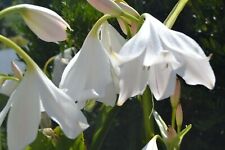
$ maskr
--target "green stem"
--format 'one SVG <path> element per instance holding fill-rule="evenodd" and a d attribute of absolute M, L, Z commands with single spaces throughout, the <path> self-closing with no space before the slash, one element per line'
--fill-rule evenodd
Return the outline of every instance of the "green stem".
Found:
<path fill-rule="evenodd" d="M 140 19 L 130 14 L 123 11 L 121 15 L 122 16 L 131 20 L 137 23 L 139 23 L 140 20 L 138 20 Z"/>
<path fill-rule="evenodd" d="M 172 27 L 174 24 L 178 16 L 183 9 L 186 4 L 188 1 L 189 0 L 179 0 L 170 13 L 164 22 L 164 23 L 168 28 L 172 28 Z"/>
<path fill-rule="evenodd" d="M 14 5 L 16 6 L 12 6 L 4 9 L 0 11 L 0 19 L 4 17 L 6 15 L 11 14 L 17 12 L 18 12 L 24 7 L 20 7 L 23 5 Z"/>
<path fill-rule="evenodd" d="M 146 142 L 154 136 L 153 117 L 152 119 L 152 117 L 153 103 L 150 89 L 148 88 L 147 87 L 144 93 L 141 97 L 141 101 L 143 113 L 144 124 L 145 136 L 145 140 Z"/>
<path fill-rule="evenodd" d="M 104 141 L 105 138 L 112 124 L 114 119 L 113 119 L 117 114 L 120 107 L 116 106 L 114 106 L 108 113 L 107 115 L 106 113 L 106 118 L 105 118 L 103 123 L 102 123 L 100 128 L 98 129 L 97 130 L 93 137 L 92 142 L 90 146 L 90 149 L 93 150 L 100 150 Z"/>
<path fill-rule="evenodd" d="M 175 128 L 175 124 L 176 120 L 175 121 L 176 117 L 176 107 L 172 107 L 172 114 L 171 118 L 172 116 L 171 122 L 172 128 L 176 129 Z"/>
<path fill-rule="evenodd" d="M 98 31 L 100 27 L 104 22 L 113 17 L 114 16 L 112 16 L 108 14 L 107 14 L 103 16 L 95 23 L 90 32 L 91 33 L 95 36 L 98 36 Z"/>
<path fill-rule="evenodd" d="M 29 70 L 36 66 L 37 66 L 37 65 L 26 52 L 22 49 L 15 43 L 11 40 L 1 35 L 0 36 L 0 41 L 9 47 L 10 47 L 14 50 L 15 50 L 16 53 L 26 62 L 27 66 L 27 70 Z"/>

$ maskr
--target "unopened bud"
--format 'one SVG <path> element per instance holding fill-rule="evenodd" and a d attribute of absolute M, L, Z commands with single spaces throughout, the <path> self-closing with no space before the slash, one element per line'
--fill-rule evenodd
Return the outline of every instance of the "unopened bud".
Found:
<path fill-rule="evenodd" d="M 181 127 L 183 122 L 183 113 L 181 104 L 178 104 L 176 112 L 176 123 L 178 127 Z"/>
<path fill-rule="evenodd" d="M 126 3 L 124 2 L 118 2 L 117 4 L 120 6 L 123 11 L 133 16 L 138 18 L 139 16 L 140 18 L 140 14 L 133 8 Z M 122 18 L 125 20 L 126 20 L 127 23 L 129 23 L 130 29 L 132 34 L 135 34 L 137 32 L 137 28 L 138 26 L 137 22 L 134 22 L 126 18 Z M 125 34 L 127 34 L 127 30 L 125 25 L 123 21 L 120 19 L 118 19 L 118 22 L 122 30 Z"/>
<path fill-rule="evenodd" d="M 168 142 L 174 141 L 172 140 L 177 137 L 177 135 L 176 131 L 172 126 L 168 126 L 167 133 L 168 140 L 167 138 Z"/>
<path fill-rule="evenodd" d="M 14 72 L 15 77 L 19 78 L 17 79 L 22 79 L 23 75 L 22 71 L 20 69 L 17 64 L 13 61 L 11 63 L 13 74 Z"/>
<path fill-rule="evenodd" d="M 116 16 L 121 14 L 122 12 L 121 8 L 118 6 L 114 0 L 87 0 L 94 8 L 101 12 L 105 14 L 109 14 L 114 15 Z"/>
<path fill-rule="evenodd" d="M 170 98 L 170 100 L 172 108 L 176 108 L 180 100 L 181 87 L 179 79 L 176 80 L 176 85 L 174 93 Z"/>

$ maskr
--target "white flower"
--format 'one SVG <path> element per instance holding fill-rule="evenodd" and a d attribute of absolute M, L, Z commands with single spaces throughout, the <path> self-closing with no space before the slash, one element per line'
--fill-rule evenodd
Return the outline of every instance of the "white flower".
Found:
<path fill-rule="evenodd" d="M 147 85 L 149 85 L 153 94 L 157 100 L 163 99 L 168 97 L 172 95 L 174 91 L 175 87 L 176 79 L 176 75 L 180 76 L 184 79 L 187 84 L 194 85 L 200 84 L 205 86 L 210 89 L 213 89 L 215 82 L 215 77 L 212 69 L 209 63 L 209 59 L 204 53 L 200 46 L 192 39 L 186 35 L 182 33 L 174 31 L 169 29 L 159 21 L 150 15 L 148 14 L 144 14 L 145 20 L 142 26 L 136 35 L 129 40 L 122 48 L 119 53 L 120 57 L 126 57 L 130 56 L 130 59 L 120 66 L 120 94 L 118 102 L 118 105 L 122 105 L 129 97 L 135 96 L 142 93 Z"/>
<path fill-rule="evenodd" d="M 91 32 L 87 36 L 81 49 L 69 63 L 64 71 L 60 85 L 60 88 L 64 89 L 68 95 L 76 99 L 81 108 L 83 108 L 86 100 L 91 99 L 95 99 L 108 105 L 114 105 L 116 98 L 117 90 L 115 86 L 114 78 L 116 78 L 116 72 L 113 68 L 116 64 L 115 59 L 109 59 L 109 55 L 113 57 L 114 51 L 118 51 L 121 47 L 121 43 L 125 41 L 114 28 L 107 23 L 104 23 L 101 28 L 96 35 Z M 99 31 L 102 34 L 99 38 Z"/>
<path fill-rule="evenodd" d="M 17 7 L 23 18 L 30 29 L 41 39 L 48 42 L 52 42 L 63 41 L 67 38 L 66 29 L 69 28 L 70 30 L 70 27 L 66 21 L 61 18 L 63 17 L 60 16 L 55 12 L 49 9 L 43 7 L 27 4 L 21 4 L 14 7 Z"/>
<path fill-rule="evenodd" d="M 149 142 L 142 150 L 158 150 L 157 143 L 156 142 L 158 135 L 157 135 L 153 137 Z"/>
<path fill-rule="evenodd" d="M 50 117 L 59 124 L 62 129 L 67 137 L 71 138 L 75 138 L 79 134 L 88 127 L 86 119 L 80 110 L 77 106 L 72 99 L 54 85 L 43 73 L 40 69 L 35 67 L 31 70 L 28 70 L 18 86 L 11 95 L 5 107 L 0 114 L 0 126 L 9 110 L 7 125 L 7 138 L 8 146 L 9 150 L 19 150 L 24 149 L 26 145 L 30 144 L 36 137 L 41 117 L 41 103 L 45 110 Z"/>

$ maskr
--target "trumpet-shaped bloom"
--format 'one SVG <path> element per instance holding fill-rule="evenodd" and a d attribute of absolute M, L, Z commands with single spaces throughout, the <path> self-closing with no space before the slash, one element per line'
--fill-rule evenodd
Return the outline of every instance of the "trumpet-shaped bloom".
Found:
<path fill-rule="evenodd" d="M 18 12 L 20 12 L 23 18 L 30 29 L 41 39 L 45 41 L 50 42 L 64 41 L 67 37 L 66 31 L 68 27 L 70 30 L 70 27 L 68 23 L 64 20 L 58 14 L 51 10 L 43 7 L 27 4 L 21 4 L 16 6 L 17 7 L 22 10 Z"/>
<path fill-rule="evenodd" d="M 0 114 L 0 126 L 9 110 L 7 125 L 7 138 L 8 146 L 9 150 L 19 150 L 25 148 L 25 146 L 31 143 L 36 137 L 40 121 L 41 111 L 41 103 L 45 110 L 50 117 L 59 124 L 62 129 L 67 137 L 71 138 L 75 138 L 79 134 L 88 127 L 86 119 L 78 107 L 71 98 L 62 91 L 55 86 L 43 73 L 39 68 L 35 68 L 35 69 L 27 71 L 18 86 L 11 95 L 6 105 Z"/>
<path fill-rule="evenodd" d="M 158 150 L 158 149 L 156 141 L 157 139 L 157 135 L 153 137 L 149 142 L 142 150 Z"/>
<path fill-rule="evenodd" d="M 166 26 L 152 16 L 148 14 L 144 14 L 145 20 L 142 26 L 136 35 L 133 37 L 124 45 L 119 53 L 120 56 L 124 56 L 126 57 L 130 55 L 137 56 L 130 59 L 126 62 L 120 66 L 120 96 L 118 101 L 118 105 L 122 105 L 126 100 L 128 98 L 142 93 L 146 85 L 149 85 L 152 92 L 157 100 L 163 99 L 171 96 L 174 92 L 176 80 L 176 75 L 180 76 L 184 79 L 187 84 L 194 85 L 200 84 L 205 86 L 210 89 L 214 88 L 215 81 L 215 77 L 212 69 L 209 63 L 209 59 L 204 53 L 200 46 L 192 39 L 185 34 L 168 29 Z"/>
<path fill-rule="evenodd" d="M 113 56 L 113 52 L 119 50 L 124 40 L 114 28 L 107 23 L 102 25 L 102 26 L 96 36 L 91 31 L 86 38 L 83 45 L 81 49 L 69 63 L 63 73 L 61 82 L 59 87 L 65 90 L 67 94 L 76 99 L 81 108 L 84 106 L 86 100 L 91 99 L 96 99 L 101 102 L 103 102 L 108 105 L 115 105 L 116 95 L 117 91 L 114 78 L 116 78 L 116 71 L 112 68 L 117 64 L 113 57 L 109 60 L 109 55 Z M 102 34 L 99 37 L 99 32 Z"/>

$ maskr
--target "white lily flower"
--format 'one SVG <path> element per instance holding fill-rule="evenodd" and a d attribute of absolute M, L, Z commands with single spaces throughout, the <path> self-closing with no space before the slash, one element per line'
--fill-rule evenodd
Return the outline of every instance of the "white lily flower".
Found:
<path fill-rule="evenodd" d="M 158 150 L 157 144 L 156 140 L 157 140 L 158 135 L 157 135 L 153 137 L 149 142 L 142 150 Z"/>
<path fill-rule="evenodd" d="M 30 29 L 41 39 L 48 42 L 53 42 L 62 41 L 66 40 L 67 36 L 66 32 L 67 28 L 70 29 L 71 29 L 68 23 L 64 20 L 63 20 L 61 16 L 60 16 L 55 12 L 49 9 L 43 7 L 27 4 L 21 4 L 14 7 L 17 7 L 23 18 Z"/>
<path fill-rule="evenodd" d="M 213 89 L 215 82 L 215 78 L 214 73 L 209 63 L 209 59 L 204 53 L 200 46 L 192 39 L 186 35 L 182 33 L 168 29 L 166 26 L 152 16 L 148 14 L 144 14 L 145 20 L 142 26 L 136 35 L 132 38 L 124 45 L 119 53 L 120 56 L 127 56 L 131 55 L 136 56 L 131 59 L 120 66 L 120 96 L 118 101 L 118 105 L 122 105 L 126 100 L 128 98 L 140 94 L 144 91 L 146 85 L 149 85 L 152 92 L 156 99 L 158 100 L 166 98 L 172 95 L 174 92 L 176 80 L 176 75 L 180 76 L 184 79 L 187 84 L 194 85 L 200 84 L 205 86 L 210 89 Z"/>
<path fill-rule="evenodd" d="M 10 111 L 8 116 L 7 127 L 7 138 L 8 146 L 9 150 L 19 150 L 24 149 L 26 145 L 30 144 L 36 137 L 41 117 L 41 103 L 45 110 L 50 117 L 60 125 L 66 136 L 70 138 L 74 138 L 79 135 L 82 131 L 88 127 L 87 120 L 73 100 L 61 90 L 56 87 L 43 73 L 40 69 L 35 67 L 31 70 L 28 70 L 18 86 L 11 95 L 5 107 L 0 114 L 0 126 L 10 108 Z"/>
<path fill-rule="evenodd" d="M 70 62 L 63 72 L 62 79 L 60 84 L 60 88 L 65 89 L 66 93 L 75 99 L 76 99 L 81 108 L 83 108 L 86 100 L 91 99 L 96 99 L 96 100 L 112 106 L 115 104 L 116 98 L 117 90 L 115 86 L 114 78 L 116 78 L 116 71 L 112 70 L 116 63 L 114 59 L 109 59 L 109 55 L 113 56 L 113 52 L 118 50 L 121 48 L 121 44 L 124 40 L 114 28 L 107 23 L 105 23 L 98 32 L 95 36 L 91 31 L 86 38 L 82 47 L 80 50 Z M 99 37 L 99 32 L 101 33 L 101 37 Z"/>

